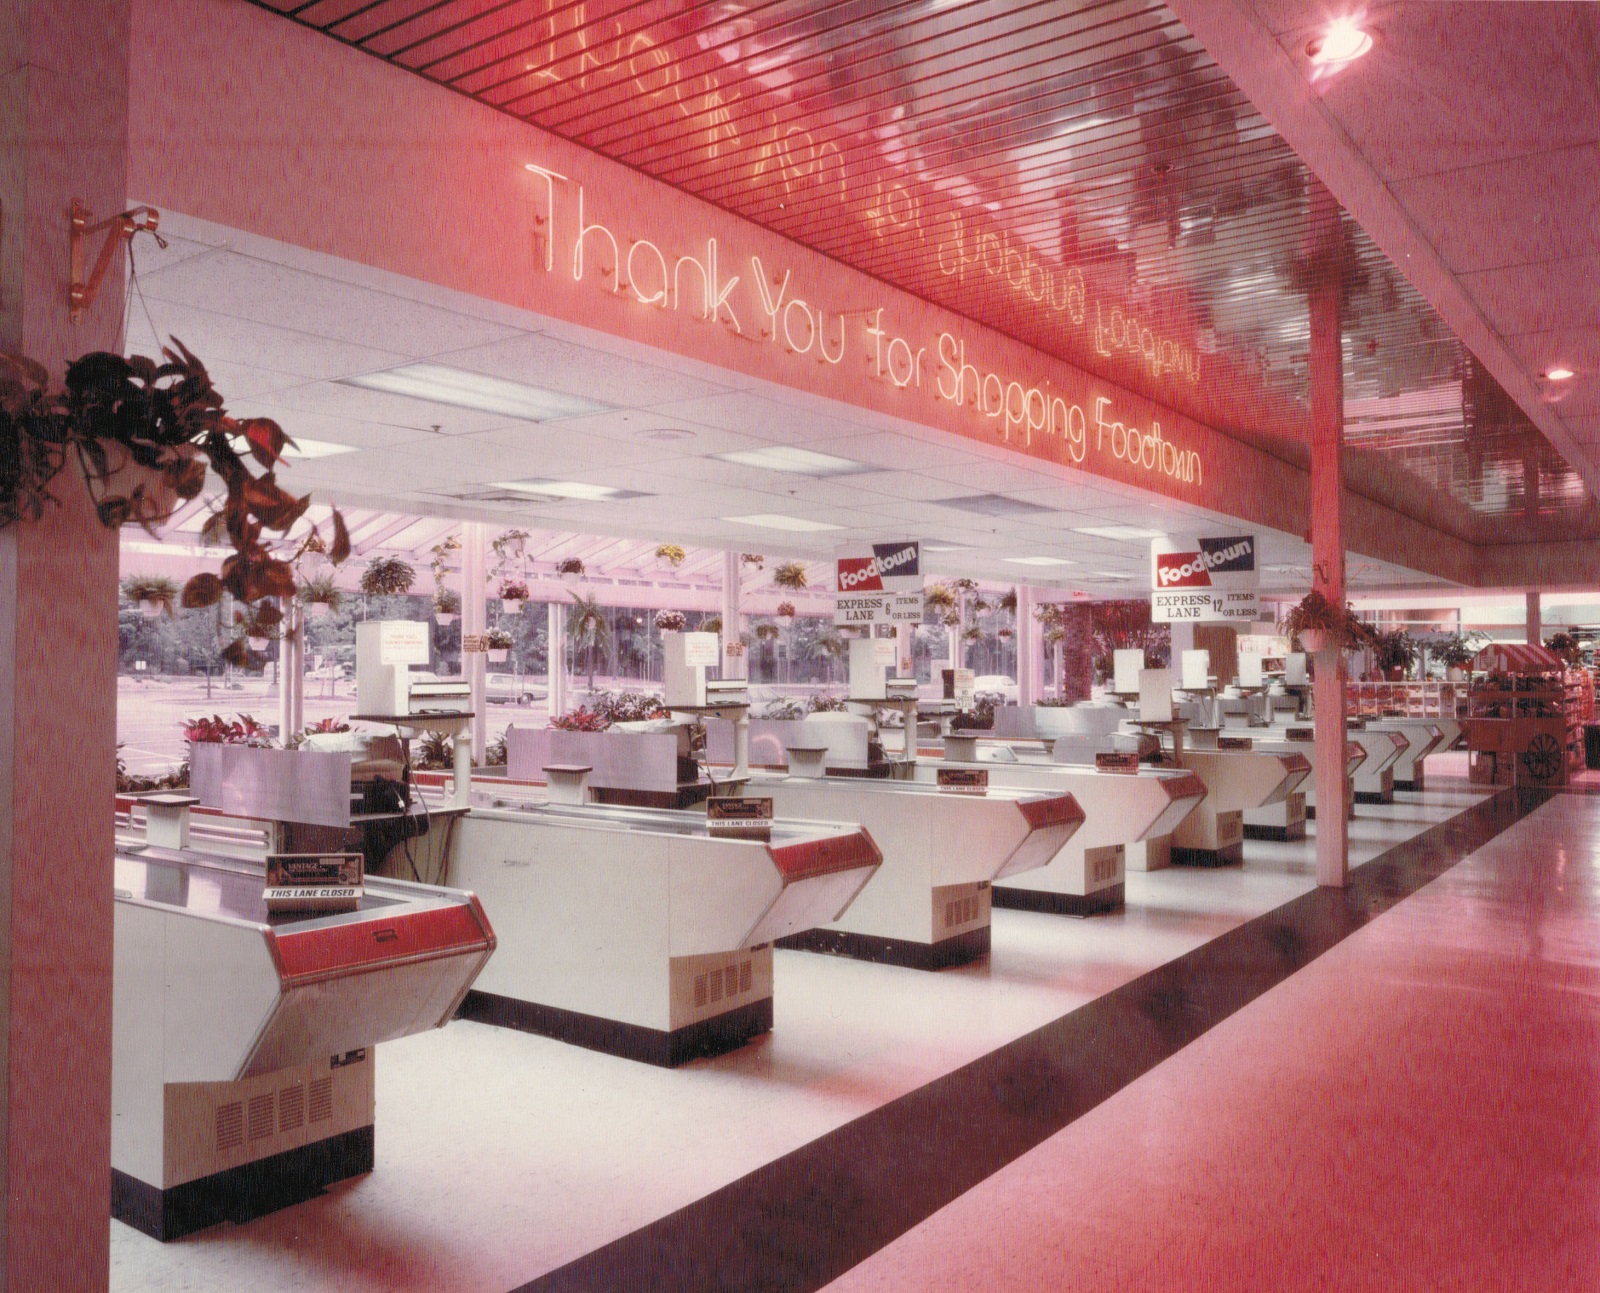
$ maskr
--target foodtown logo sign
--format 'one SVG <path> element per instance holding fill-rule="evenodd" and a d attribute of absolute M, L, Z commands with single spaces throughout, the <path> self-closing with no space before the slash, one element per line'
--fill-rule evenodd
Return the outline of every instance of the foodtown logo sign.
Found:
<path fill-rule="evenodd" d="M 1166 439 L 1158 421 L 1143 429 L 1118 417 L 1111 397 L 1085 399 L 1023 374 L 980 369 L 968 359 L 966 340 L 945 330 L 928 341 L 900 335 L 886 324 L 884 308 L 840 310 L 801 296 L 789 269 L 775 274 L 755 253 L 741 259 L 708 234 L 702 256 L 668 251 L 649 237 L 619 239 L 588 202 L 582 182 L 531 161 L 525 168 L 536 177 L 533 220 L 536 259 L 543 272 L 595 283 L 608 293 L 642 307 L 659 309 L 705 324 L 719 325 L 744 338 L 780 347 L 789 358 L 839 366 L 851 355 L 861 358 L 870 377 L 935 401 L 963 406 L 992 423 L 996 438 L 1031 449 L 1055 447 L 1070 465 L 1113 460 L 1147 476 L 1189 485 L 1203 484 L 1203 464 L 1198 452 Z"/>

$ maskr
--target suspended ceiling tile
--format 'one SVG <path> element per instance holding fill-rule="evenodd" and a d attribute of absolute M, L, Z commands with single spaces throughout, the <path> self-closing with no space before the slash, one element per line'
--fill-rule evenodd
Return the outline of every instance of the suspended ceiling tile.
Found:
<path fill-rule="evenodd" d="M 1530 268 L 1518 267 L 1461 275 L 1462 282 L 1479 300 L 1503 336 L 1511 338 L 1524 333 L 1600 326 L 1600 292 L 1595 291 L 1595 283 L 1600 280 L 1600 253 Z"/>
<path fill-rule="evenodd" d="M 145 292 L 151 301 L 169 301 L 333 339 L 358 337 L 378 349 L 415 358 L 425 358 L 514 336 L 519 330 L 483 318 L 420 303 L 408 298 L 227 251 L 181 263 L 151 281 Z"/>
<path fill-rule="evenodd" d="M 449 366 L 539 388 L 587 397 L 619 407 L 638 408 L 669 402 L 701 398 L 727 390 L 726 386 L 603 350 L 575 344 L 535 332 L 453 352 L 437 361 Z"/>
<path fill-rule="evenodd" d="M 285 407 L 429 433 L 435 425 L 446 439 L 514 426 L 548 426 L 552 423 L 526 423 L 499 413 L 489 413 L 331 382 L 320 382 L 291 388 L 274 396 L 275 401 Z"/>
<path fill-rule="evenodd" d="M 175 336 L 209 366 L 212 359 L 243 364 L 304 380 L 326 380 L 396 365 L 405 361 L 404 355 L 322 335 L 316 335 L 201 309 L 177 302 L 152 300 L 150 313 L 162 339 Z M 143 324 L 143 312 L 136 305 L 132 313 Z"/>
<path fill-rule="evenodd" d="M 1397 179 L 1467 167 L 1600 140 L 1600 93 L 1595 84 L 1592 5 L 1499 4 L 1453 3 L 1388 6 L 1374 16 L 1382 57 L 1362 60 L 1360 76 L 1331 76 L 1321 93 L 1357 145 L 1388 176 Z M 1454 54 L 1451 58 L 1409 57 L 1411 50 L 1431 51 L 1442 45 Z"/>
<path fill-rule="evenodd" d="M 1427 237 L 1456 271 L 1469 272 L 1521 265 L 1537 265 L 1587 253 L 1600 246 L 1600 145 L 1584 145 L 1414 178 L 1390 185 Z M 1475 212 L 1470 224 L 1459 217 L 1464 206 Z"/>

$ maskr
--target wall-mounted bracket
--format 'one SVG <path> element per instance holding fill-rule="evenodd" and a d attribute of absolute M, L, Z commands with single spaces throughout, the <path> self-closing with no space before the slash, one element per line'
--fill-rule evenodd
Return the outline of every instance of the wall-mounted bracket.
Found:
<path fill-rule="evenodd" d="M 113 217 L 91 224 L 92 212 L 81 200 L 73 199 L 69 230 L 70 273 L 69 292 L 69 312 L 72 323 L 79 323 L 83 313 L 94 302 L 118 245 L 130 241 L 137 232 L 150 232 L 162 247 L 167 245 L 156 232 L 159 224 L 159 211 L 147 206 L 137 207 Z M 85 278 L 85 266 L 88 238 L 102 231 L 107 231 L 94 265 Z"/>

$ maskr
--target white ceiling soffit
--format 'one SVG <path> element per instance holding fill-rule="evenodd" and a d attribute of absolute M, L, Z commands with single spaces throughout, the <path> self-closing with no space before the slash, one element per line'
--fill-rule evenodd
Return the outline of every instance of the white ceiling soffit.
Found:
<path fill-rule="evenodd" d="M 904 536 L 924 539 L 930 572 L 1050 586 L 1096 597 L 1134 596 L 1148 589 L 1148 543 L 1083 532 L 1119 525 L 1181 533 L 1230 531 L 1238 520 L 876 412 L 836 403 L 535 315 L 165 211 L 166 248 L 137 244 L 138 283 L 126 321 L 129 353 L 149 353 L 174 334 L 205 361 L 234 415 L 271 417 L 316 452 L 289 462 L 282 483 L 321 502 L 397 516 L 364 516 L 353 538 L 357 552 L 424 551 L 442 529 L 407 517 L 449 518 L 543 531 L 560 544 L 581 535 L 826 560 L 841 546 Z M 612 408 L 541 422 L 349 384 L 352 376 L 422 363 L 603 401 Z M 860 465 L 861 471 L 821 478 L 730 460 L 718 455 L 800 445 Z M 1295 587 L 1309 568 L 1309 550 L 1301 538 L 1256 526 L 1270 585 Z M 1395 565 L 1352 560 L 1352 587 L 1440 587 L 1446 581 Z M 615 499 L 543 496 L 536 481 L 621 491 Z M 789 518 L 836 527 L 804 533 L 729 520 L 750 516 Z M 1055 557 L 1066 566 L 1018 566 L 1015 557 Z"/>
<path fill-rule="evenodd" d="M 1320 0 L 1168 0 L 1168 5 L 1586 482 L 1591 494 L 1600 498 L 1600 184 L 1600 5 L 1581 3 L 1484 3 L 1372 4 L 1361 21 L 1376 41 L 1369 54 L 1314 82 L 1305 46 L 1336 13 Z M 1569 383 L 1547 383 L 1540 374 L 1559 361 L 1578 371 Z"/>

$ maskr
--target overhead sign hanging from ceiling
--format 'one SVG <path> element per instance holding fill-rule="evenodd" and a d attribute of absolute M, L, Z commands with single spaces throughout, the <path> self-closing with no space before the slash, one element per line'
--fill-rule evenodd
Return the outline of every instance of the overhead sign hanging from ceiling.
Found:
<path fill-rule="evenodd" d="M 1152 541 L 1152 620 L 1159 622 L 1213 622 L 1250 623 L 1258 618 L 1258 588 L 1257 537 L 1251 534 L 1214 537 L 1163 538 Z"/>
<path fill-rule="evenodd" d="M 923 614 L 923 583 L 920 567 L 920 543 L 915 540 L 872 544 L 868 549 L 852 548 L 839 551 L 836 562 L 836 625 L 866 626 L 921 621 Z"/>

